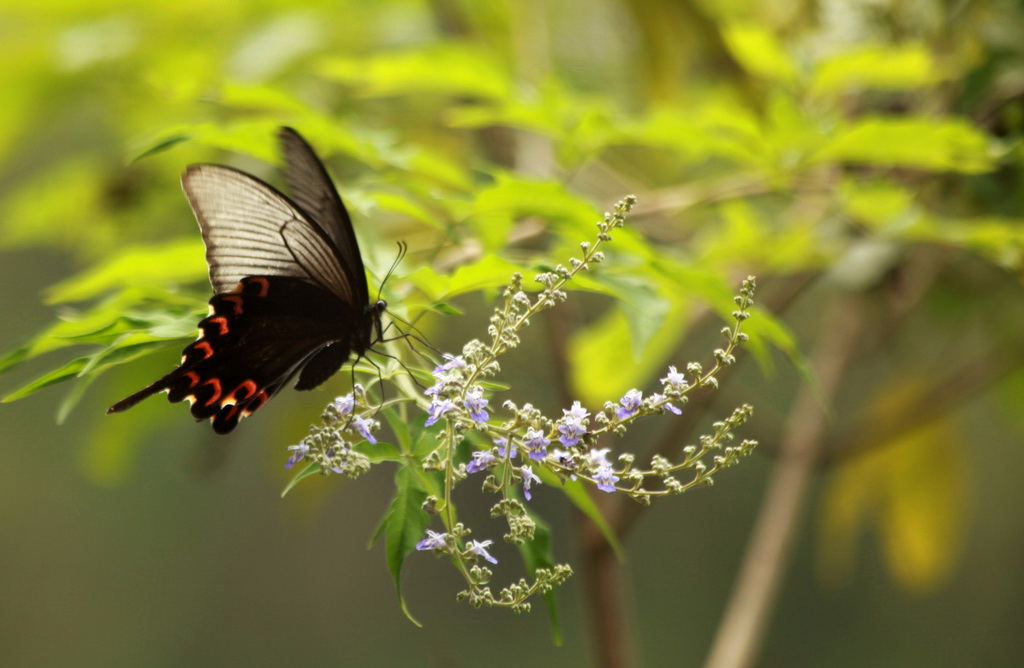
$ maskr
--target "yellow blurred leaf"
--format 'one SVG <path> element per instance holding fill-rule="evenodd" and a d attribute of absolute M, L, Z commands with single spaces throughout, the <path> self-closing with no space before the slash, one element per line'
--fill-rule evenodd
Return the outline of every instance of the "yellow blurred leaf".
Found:
<path fill-rule="evenodd" d="M 871 531 L 878 535 L 888 572 L 905 591 L 926 595 L 941 585 L 949 576 L 960 548 L 968 490 L 959 424 L 956 416 L 947 416 L 889 441 L 875 445 L 872 451 L 843 465 L 826 484 L 820 509 L 817 558 L 819 574 L 825 582 L 834 586 L 850 582 L 855 569 L 860 533 Z M 905 413 L 903 409 L 919 395 L 920 387 L 915 383 L 905 383 L 878 394 L 878 403 L 868 411 L 882 434 Z"/>
<path fill-rule="evenodd" d="M 723 38 L 730 52 L 742 65 L 749 72 L 767 79 L 784 83 L 793 83 L 797 77 L 797 67 L 775 35 L 758 24 L 733 24 L 723 30 Z"/>

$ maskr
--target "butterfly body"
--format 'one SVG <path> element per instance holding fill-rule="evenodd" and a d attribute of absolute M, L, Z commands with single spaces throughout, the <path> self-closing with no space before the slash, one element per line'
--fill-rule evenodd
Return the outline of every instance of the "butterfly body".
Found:
<path fill-rule="evenodd" d="M 296 390 L 316 388 L 341 368 L 351 355 L 362 356 L 382 337 L 381 316 L 387 305 L 381 300 L 370 304 L 362 262 L 348 215 L 317 157 L 295 131 L 285 128 L 278 134 L 284 147 L 294 201 L 253 176 L 228 167 L 207 164 L 190 167 L 182 177 L 183 187 L 203 232 L 211 278 L 216 294 L 210 299 L 210 315 L 199 322 L 200 337 L 184 349 L 180 367 L 111 407 L 108 412 L 122 411 L 157 392 L 167 391 L 170 402 L 189 401 L 196 420 L 211 419 L 215 432 L 228 434 L 240 420 L 256 411 L 296 374 Z"/>

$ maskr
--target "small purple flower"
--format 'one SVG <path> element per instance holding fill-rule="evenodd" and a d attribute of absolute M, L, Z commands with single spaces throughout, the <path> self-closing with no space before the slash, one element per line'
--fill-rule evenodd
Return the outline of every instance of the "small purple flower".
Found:
<path fill-rule="evenodd" d="M 590 415 L 589 411 L 582 407 L 580 401 L 574 401 L 570 409 L 569 410 L 563 409 L 563 414 L 566 416 L 570 416 L 579 420 L 587 419 Z"/>
<path fill-rule="evenodd" d="M 491 450 L 481 450 L 473 453 L 472 457 L 472 461 L 467 464 L 466 468 L 466 472 L 471 474 L 485 470 L 497 459 Z"/>
<path fill-rule="evenodd" d="M 669 372 L 666 377 L 661 379 L 662 384 L 675 390 L 680 391 L 686 388 L 688 384 L 683 373 L 678 372 L 675 366 L 669 366 Z"/>
<path fill-rule="evenodd" d="M 598 483 L 596 488 L 609 493 L 616 491 L 615 484 L 621 479 L 613 473 L 613 469 L 609 466 L 601 466 L 594 476 L 594 480 Z"/>
<path fill-rule="evenodd" d="M 506 447 L 508 443 L 507 439 L 503 437 L 495 438 L 494 442 L 498 447 L 498 455 L 503 458 L 506 456 Z M 513 441 L 509 458 L 515 458 L 518 454 L 518 449 L 515 443 Z"/>
<path fill-rule="evenodd" d="M 655 405 L 659 404 L 667 410 L 677 415 L 682 415 L 682 410 L 674 405 L 666 399 L 665 395 L 661 394 L 655 394 L 650 396 L 652 401 Z"/>
<path fill-rule="evenodd" d="M 429 416 L 425 424 L 428 427 L 436 423 L 442 415 L 455 407 L 454 403 L 450 399 L 446 398 L 439 401 L 435 396 L 429 408 Z"/>
<path fill-rule="evenodd" d="M 475 540 L 467 542 L 467 551 L 478 556 L 482 557 L 490 563 L 497 564 L 498 560 L 488 553 L 487 548 L 494 542 L 489 539 L 481 542 Z"/>
<path fill-rule="evenodd" d="M 530 490 L 531 483 L 541 483 L 540 478 L 532 472 L 532 467 L 528 465 L 525 465 L 520 467 L 519 471 L 523 479 L 523 489 L 526 500 L 530 500 L 532 497 Z"/>
<path fill-rule="evenodd" d="M 579 401 L 575 401 L 569 410 L 563 409 L 563 418 L 558 422 L 559 440 L 565 447 L 572 447 L 577 445 L 580 439 L 587 431 L 584 421 L 591 415 L 586 409 L 582 407 Z"/>
<path fill-rule="evenodd" d="M 578 445 L 580 438 L 587 432 L 586 428 L 581 422 L 580 418 L 567 415 L 558 423 L 558 430 L 560 434 L 559 440 L 565 447 L 572 447 Z"/>
<path fill-rule="evenodd" d="M 352 393 L 334 398 L 333 404 L 340 416 L 344 416 L 351 412 L 354 406 L 354 398 Z"/>
<path fill-rule="evenodd" d="M 620 405 L 616 411 L 616 415 L 619 420 L 625 419 L 634 415 L 640 409 L 642 398 L 642 393 L 635 388 L 628 391 L 620 400 Z"/>
<path fill-rule="evenodd" d="M 445 374 L 455 369 L 465 369 L 467 365 L 463 357 L 445 353 L 443 356 L 446 361 L 440 365 L 436 366 L 432 373 L 433 376 L 440 379 Z"/>
<path fill-rule="evenodd" d="M 489 415 L 485 409 L 489 402 L 488 400 L 482 397 L 483 388 L 476 386 L 466 393 L 464 404 L 465 409 L 469 412 L 471 418 L 477 422 L 487 422 Z"/>
<path fill-rule="evenodd" d="M 285 469 L 290 470 L 296 464 L 307 456 L 311 447 L 303 439 L 298 445 L 288 446 L 288 450 L 292 451 L 292 455 L 285 464 Z"/>
<path fill-rule="evenodd" d="M 536 461 L 541 461 L 546 457 L 547 453 L 546 449 L 550 442 L 541 431 L 531 427 L 527 431 L 524 441 L 524 446 L 528 449 L 528 457 Z"/>
<path fill-rule="evenodd" d="M 371 444 L 376 444 L 377 441 L 370 431 L 376 426 L 375 420 L 367 419 L 361 416 L 357 416 L 353 418 L 352 423 L 356 430 Z"/>
<path fill-rule="evenodd" d="M 609 467 L 609 469 L 612 465 L 611 461 L 608 459 L 607 454 L 610 450 L 610 448 L 603 448 L 601 449 L 591 449 L 587 456 L 589 465 L 594 468 Z"/>
<path fill-rule="evenodd" d="M 439 533 L 427 529 L 427 537 L 417 543 L 416 549 L 420 551 L 433 550 L 442 550 L 447 548 L 446 538 L 448 533 L 443 532 Z"/>

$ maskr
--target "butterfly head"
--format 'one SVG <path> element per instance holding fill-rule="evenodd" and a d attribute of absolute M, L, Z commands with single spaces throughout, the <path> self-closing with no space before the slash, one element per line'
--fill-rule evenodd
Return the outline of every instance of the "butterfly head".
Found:
<path fill-rule="evenodd" d="M 372 339 L 373 343 L 382 341 L 384 337 L 382 323 L 382 316 L 387 308 L 387 303 L 384 299 L 379 299 L 374 303 L 368 304 L 366 308 L 366 313 L 373 325 L 373 335 Z"/>

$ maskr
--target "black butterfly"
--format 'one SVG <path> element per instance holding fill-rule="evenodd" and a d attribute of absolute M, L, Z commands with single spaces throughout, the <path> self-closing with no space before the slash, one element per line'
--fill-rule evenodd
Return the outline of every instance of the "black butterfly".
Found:
<path fill-rule="evenodd" d="M 280 128 L 278 135 L 286 161 L 286 176 L 292 195 L 291 199 L 259 179 L 229 167 L 205 164 L 188 167 L 182 177 L 182 186 L 201 228 L 214 294 L 210 302 L 210 315 L 199 322 L 200 337 L 184 349 L 181 365 L 166 376 L 108 408 L 108 413 L 125 410 L 155 393 L 167 391 L 170 402 L 190 401 L 192 415 L 198 420 L 211 418 L 213 430 L 222 434 L 232 431 L 241 419 L 256 411 L 298 372 L 297 390 L 314 389 L 339 370 L 352 354 L 361 356 L 382 337 L 381 316 L 387 306 L 383 300 L 370 304 L 364 269 L 351 221 L 325 169 L 305 140 L 292 128 Z"/>

